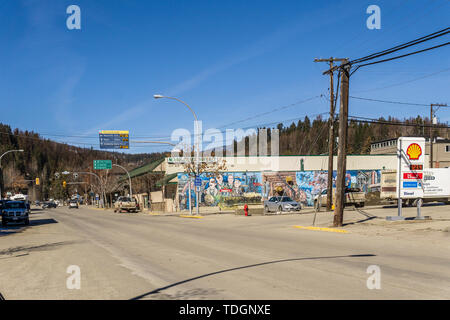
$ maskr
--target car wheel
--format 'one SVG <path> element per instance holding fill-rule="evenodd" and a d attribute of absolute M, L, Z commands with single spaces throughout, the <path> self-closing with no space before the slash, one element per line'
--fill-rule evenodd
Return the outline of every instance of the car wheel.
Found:
<path fill-rule="evenodd" d="M 276 212 L 281 213 L 283 211 L 282 208 L 282 206 L 279 206 L 278 209 L 278 211 Z"/>
<path fill-rule="evenodd" d="M 7 221 L 3 219 L 2 220 L 2 226 L 5 227 L 7 226 Z"/>
<path fill-rule="evenodd" d="M 267 213 L 269 212 L 269 209 L 267 205 L 264 207 L 264 212 Z"/>
<path fill-rule="evenodd" d="M 28 217 L 24 222 L 25 225 L 29 225 L 30 224 L 29 219 Z"/>

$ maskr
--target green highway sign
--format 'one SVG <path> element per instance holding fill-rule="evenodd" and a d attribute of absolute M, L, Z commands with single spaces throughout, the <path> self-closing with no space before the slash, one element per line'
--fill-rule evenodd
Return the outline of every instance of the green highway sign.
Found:
<path fill-rule="evenodd" d="M 93 163 L 93 167 L 95 170 L 106 169 L 111 169 L 112 167 L 112 161 L 110 160 L 94 160 Z"/>

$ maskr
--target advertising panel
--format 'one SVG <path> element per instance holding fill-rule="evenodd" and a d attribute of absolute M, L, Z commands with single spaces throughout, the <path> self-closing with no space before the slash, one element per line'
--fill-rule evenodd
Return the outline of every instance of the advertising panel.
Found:
<path fill-rule="evenodd" d="M 399 169 L 397 183 L 397 189 L 400 183 L 400 192 L 399 197 L 404 199 L 411 198 L 421 198 L 424 196 L 423 185 L 423 170 L 425 159 L 425 139 L 421 137 L 399 137 L 397 144 L 397 152 L 399 164 Z"/>

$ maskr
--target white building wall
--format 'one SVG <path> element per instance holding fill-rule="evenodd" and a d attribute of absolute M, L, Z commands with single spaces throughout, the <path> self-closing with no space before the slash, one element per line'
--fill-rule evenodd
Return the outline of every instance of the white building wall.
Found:
<path fill-rule="evenodd" d="M 301 171 L 301 160 L 303 160 L 303 166 L 305 171 L 314 170 L 327 170 L 328 166 L 328 155 L 321 156 L 290 156 L 268 157 L 225 157 L 227 167 L 227 171 L 233 172 L 252 171 Z M 395 154 L 389 155 L 351 155 L 347 156 L 347 170 L 370 170 L 397 169 L 397 158 Z M 168 174 L 183 172 L 183 166 L 179 164 L 168 163 L 169 157 L 164 162 L 154 170 L 157 171 L 163 170 Z M 337 170 L 337 156 L 334 156 L 334 170 Z M 428 162 L 426 155 L 426 167 Z"/>

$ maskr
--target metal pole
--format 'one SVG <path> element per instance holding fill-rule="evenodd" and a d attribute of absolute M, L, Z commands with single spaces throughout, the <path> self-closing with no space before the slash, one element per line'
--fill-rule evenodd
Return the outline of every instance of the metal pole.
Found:
<path fill-rule="evenodd" d="M 117 164 L 113 164 L 111 165 L 116 166 L 121 168 L 127 173 L 129 180 L 129 184 L 130 196 L 131 200 L 133 197 L 132 193 L 131 178 L 129 172 L 123 167 Z"/>
<path fill-rule="evenodd" d="M 196 120 L 195 123 L 195 129 L 196 145 L 196 178 L 199 177 L 199 139 L 198 120 Z M 197 215 L 199 215 L 199 192 L 197 189 L 197 187 L 195 187 L 196 189 L 196 207 Z"/>
<path fill-rule="evenodd" d="M 399 139 L 398 154 L 398 163 L 397 182 L 398 180 L 397 187 L 398 207 L 398 216 L 399 218 L 402 217 L 402 206 L 401 191 L 400 193 L 401 187 L 401 168 L 402 148 L 402 141 L 403 140 Z"/>
<path fill-rule="evenodd" d="M 97 174 L 90 172 L 76 172 L 79 174 L 86 174 L 95 176 L 99 179 L 101 192 L 102 196 L 102 201 L 104 205 L 105 203 L 106 197 L 104 188 L 103 183 L 101 179 Z"/>
<path fill-rule="evenodd" d="M 194 117 L 195 121 L 195 125 L 194 130 L 197 131 L 196 129 L 198 125 L 198 119 L 196 114 L 192 108 L 185 102 L 175 97 L 164 96 L 160 95 L 154 95 L 155 100 L 156 99 L 165 98 L 175 100 L 185 105 L 192 113 Z M 198 146 L 199 148 L 198 139 L 198 132 L 195 132 L 194 137 L 195 135 L 197 147 L 196 154 L 196 175 L 200 174 L 199 173 L 199 159 L 198 157 L 199 153 Z M 196 192 L 197 196 L 196 197 L 197 210 L 197 214 L 199 214 L 199 208 L 198 206 L 199 200 L 198 198 L 199 192 Z M 190 184 L 189 186 L 189 192 L 190 190 Z M 190 197 L 189 202 L 189 204 L 191 199 Z M 191 207 L 191 203 L 190 205 L 190 209 Z"/>
<path fill-rule="evenodd" d="M 433 104 L 431 104 L 430 107 L 430 168 L 433 168 Z"/>
<path fill-rule="evenodd" d="M 188 188 L 189 192 L 188 190 L 189 201 L 188 204 L 189 202 L 189 211 L 191 216 L 192 214 L 192 205 L 191 200 L 192 202 L 191 193 L 191 188 L 192 178 L 193 177 L 189 176 L 189 182 L 188 180 L 189 187 L 188 185 L 189 190 Z"/>
<path fill-rule="evenodd" d="M 418 198 L 420 199 L 417 199 L 417 215 L 415 219 L 418 220 L 423 220 L 426 219 L 422 216 L 421 215 L 421 210 L 422 202 L 423 202 L 422 198 Z"/>

